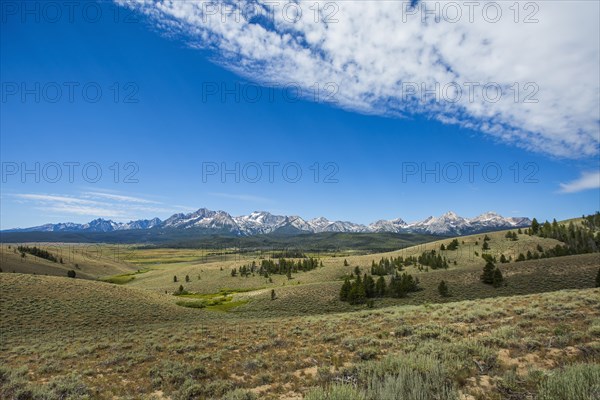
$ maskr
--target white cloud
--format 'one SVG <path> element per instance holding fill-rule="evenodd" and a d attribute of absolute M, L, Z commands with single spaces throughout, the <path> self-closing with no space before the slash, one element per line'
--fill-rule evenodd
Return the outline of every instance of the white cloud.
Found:
<path fill-rule="evenodd" d="M 560 192 L 563 193 L 574 193 L 586 190 L 595 189 L 597 190 L 600 189 L 600 172 L 585 172 L 577 179 L 573 181 L 566 183 L 561 183 L 560 186 L 561 187 Z"/>
<path fill-rule="evenodd" d="M 109 193 L 101 192 L 85 192 L 84 195 L 93 198 L 104 198 L 110 200 L 114 200 L 122 202 L 134 203 L 151 204 L 160 204 L 160 202 L 145 199 L 137 197 L 121 195 Z"/>
<path fill-rule="evenodd" d="M 92 218 L 108 218 L 123 222 L 136 219 L 152 218 L 159 214 L 169 215 L 181 211 L 178 207 L 170 207 L 159 202 L 125 195 L 100 192 L 84 192 L 77 196 L 69 195 L 41 194 L 16 194 L 12 195 L 20 201 L 31 202 L 36 209 L 46 212 L 58 213 L 65 217 L 79 217 L 84 216 Z"/>
<path fill-rule="evenodd" d="M 99 204 L 98 202 L 79 198 L 68 196 L 59 195 L 37 194 L 15 194 L 14 196 L 21 199 L 28 200 L 32 200 L 36 201 L 45 202 L 60 203 L 68 205 L 74 204 L 91 205 L 95 205 Z"/>
<path fill-rule="evenodd" d="M 371 2 L 367 1 L 319 2 L 319 22 L 315 22 L 315 0 L 300 0 L 297 6 L 283 8 L 288 3 L 247 0 L 232 2 L 245 12 L 236 15 L 226 14 L 223 2 L 133 0 L 119 3 L 139 10 L 152 18 L 160 29 L 170 34 L 182 34 L 192 47 L 215 49 L 220 62 L 239 73 L 263 84 L 298 83 L 308 97 L 313 97 L 315 82 L 321 87 L 319 101 L 332 100 L 322 85 L 333 83 L 337 89 L 334 99 L 340 107 L 362 112 L 398 116 L 421 114 L 484 132 L 500 140 L 531 150 L 563 157 L 588 157 L 598 154 L 600 139 L 600 86 L 598 72 L 600 61 L 599 2 L 585 1 L 520 2 L 516 8 L 513 2 L 477 2 L 470 21 L 470 9 L 462 2 L 421 2 L 415 15 L 409 15 L 404 1 Z M 437 81 L 441 86 L 459 84 L 463 95 L 454 103 L 423 98 L 422 92 L 412 96 L 407 92 L 411 82 L 432 90 Z M 484 85 L 496 82 L 504 91 L 497 103 L 486 99 L 481 88 L 475 89 L 470 100 L 468 81 Z M 268 8 L 267 3 L 273 8 L 273 24 L 251 18 L 258 7 Z M 438 8 L 439 24 L 430 17 L 423 22 L 423 4 L 432 9 Z M 459 5 L 462 15 L 455 24 L 451 4 Z M 303 17 L 292 23 L 289 17 L 299 7 Z M 502 15 L 497 23 L 492 23 L 496 6 L 500 6 Z M 528 94 L 537 99 L 538 103 L 522 103 Z M 519 102 L 514 101 L 515 82 L 519 83 Z M 524 23 L 525 19 L 538 19 L 538 23 Z"/>

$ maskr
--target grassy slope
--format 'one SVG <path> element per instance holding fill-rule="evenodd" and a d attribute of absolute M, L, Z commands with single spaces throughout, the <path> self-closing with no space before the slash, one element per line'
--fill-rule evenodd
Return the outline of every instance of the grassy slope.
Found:
<path fill-rule="evenodd" d="M 173 306 L 169 297 L 105 283 L 15 274 L 0 274 L 0 287 L 2 295 L 2 319 L 12 328 L 3 332 L 0 348 L 0 364 L 12 369 L 26 366 L 30 374 L 20 377 L 14 372 L 5 386 L 0 385 L 0 397 L 13 387 L 25 387 L 30 380 L 38 390 L 47 390 L 49 380 L 58 379 L 66 385 L 68 375 L 97 398 L 145 398 L 159 390 L 176 398 L 186 398 L 194 383 L 202 398 L 219 398 L 236 387 L 255 391 L 261 399 L 296 398 L 316 385 L 327 385 L 339 377 L 359 374 L 365 360 L 376 360 L 391 356 L 406 360 L 405 352 L 414 357 L 435 357 L 455 389 L 476 399 L 502 399 L 510 387 L 533 393 L 549 371 L 574 362 L 598 363 L 600 355 L 600 289 L 566 290 L 550 293 L 430 305 L 400 307 L 316 316 L 263 319 L 226 319 L 210 321 L 204 317 L 217 314 Z M 475 360 L 490 370 L 481 375 Z M 161 326 L 147 325 L 157 320 L 165 322 Z M 26 329 L 37 324 L 38 332 Z"/>
<path fill-rule="evenodd" d="M 117 325 L 144 325 L 157 322 L 168 323 L 172 321 L 182 321 L 195 316 L 187 309 L 174 305 L 173 296 L 167 296 L 112 284 L 79 279 L 11 273 L 2 273 L 0 277 L 0 325 L 5 335 L 22 334 L 35 330 L 59 331 L 64 328 L 85 329 L 92 331 L 96 329 L 110 329 Z"/>
<path fill-rule="evenodd" d="M 101 277 L 135 272 L 138 268 L 127 262 L 126 258 L 131 256 L 132 250 L 123 246 L 87 244 L 29 244 L 45 249 L 57 257 L 63 259 L 63 264 L 53 262 L 28 254 L 22 259 L 19 252 L 15 252 L 17 245 L 13 244 L 0 244 L 0 267 L 5 272 L 11 272 L 42 275 L 61 276 L 67 276 L 67 270 L 75 270 L 78 277 L 88 279 L 97 279 Z"/>

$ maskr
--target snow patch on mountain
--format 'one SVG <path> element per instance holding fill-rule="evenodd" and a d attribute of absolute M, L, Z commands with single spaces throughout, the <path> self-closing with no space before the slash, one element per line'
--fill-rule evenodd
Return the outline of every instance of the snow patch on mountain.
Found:
<path fill-rule="evenodd" d="M 99 218 L 84 224 L 67 223 L 49 224 L 29 228 L 9 230 L 5 232 L 31 232 L 35 231 L 52 232 L 110 232 L 119 230 L 162 229 L 201 229 L 211 233 L 229 233 L 242 236 L 273 233 L 285 233 L 360 232 L 421 233 L 439 235 L 461 235 L 480 232 L 530 226 L 531 220 L 526 217 L 504 217 L 494 212 L 487 212 L 473 218 L 464 218 L 451 211 L 437 217 L 431 216 L 422 221 L 408 223 L 400 218 L 389 220 L 379 220 L 367 226 L 347 221 L 331 221 L 323 217 L 306 220 L 298 216 L 275 215 L 265 211 L 256 211 L 248 215 L 233 217 L 225 211 L 214 211 L 202 208 L 194 212 L 186 214 L 181 213 L 175 214 L 163 221 L 158 218 L 139 220 L 121 223 Z"/>

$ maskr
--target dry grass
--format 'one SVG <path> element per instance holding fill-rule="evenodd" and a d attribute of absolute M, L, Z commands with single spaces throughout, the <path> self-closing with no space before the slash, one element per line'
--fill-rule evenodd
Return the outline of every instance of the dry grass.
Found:
<path fill-rule="evenodd" d="M 126 287 L 95 282 L 0 273 L 2 296 L 2 321 L 10 328 L 3 330 L 0 361 L 8 368 L 26 368 L 27 374 L 4 377 L 4 398 L 9 398 L 16 389 L 44 392 L 53 390 L 50 382 L 58 382 L 69 390 L 90 393 L 91 398 L 150 398 L 150 394 L 160 391 L 174 399 L 215 398 L 246 398 L 246 390 L 267 399 L 300 397 L 310 392 L 310 398 L 324 398 L 312 387 L 322 387 L 322 396 L 328 396 L 330 384 L 354 381 L 357 395 L 371 396 L 376 384 L 382 394 L 394 387 L 396 381 L 379 381 L 378 374 L 401 362 L 404 376 L 419 382 L 419 365 L 435 362 L 441 368 L 436 378 L 450 382 L 449 393 L 469 395 L 476 399 L 502 399 L 510 389 L 532 394 L 552 385 L 564 385 L 559 377 L 563 368 L 575 363 L 597 364 L 600 354 L 600 289 L 566 290 L 550 293 L 430 305 L 393 307 L 349 313 L 253 319 L 241 313 L 219 313 L 176 307 L 172 298 Z"/>

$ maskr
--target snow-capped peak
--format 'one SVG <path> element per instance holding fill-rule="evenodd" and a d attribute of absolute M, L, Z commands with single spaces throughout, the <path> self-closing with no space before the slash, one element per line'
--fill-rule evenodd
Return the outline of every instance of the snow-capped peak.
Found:
<path fill-rule="evenodd" d="M 189 214 L 177 213 L 163 221 L 159 219 L 131 221 L 127 223 L 120 223 L 99 218 L 84 224 L 65 223 L 51 224 L 11 231 L 46 231 L 50 232 L 63 231 L 109 232 L 117 230 L 152 229 L 200 229 L 209 233 L 226 233 L 238 235 L 246 235 L 265 234 L 273 232 L 285 233 L 358 232 L 391 232 L 395 233 L 408 232 L 444 235 L 458 235 L 495 230 L 529 226 L 531 222 L 527 217 L 515 217 L 505 218 L 494 212 L 487 212 L 471 219 L 462 217 L 451 211 L 437 217 L 431 216 L 422 221 L 407 223 L 401 218 L 389 220 L 379 220 L 366 226 L 346 221 L 331 221 L 324 217 L 314 218 L 308 221 L 298 216 L 275 215 L 265 211 L 256 211 L 244 216 L 233 217 L 225 211 L 215 211 L 202 208 Z"/>

